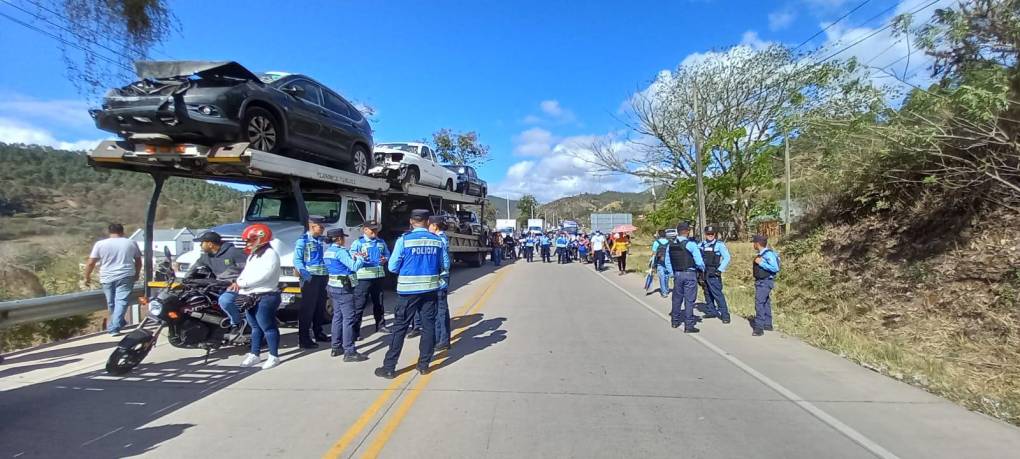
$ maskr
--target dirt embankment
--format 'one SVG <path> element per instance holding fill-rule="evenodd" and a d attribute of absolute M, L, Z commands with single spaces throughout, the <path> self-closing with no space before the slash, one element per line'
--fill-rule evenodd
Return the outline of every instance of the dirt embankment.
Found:
<path fill-rule="evenodd" d="M 776 292 L 780 328 L 883 373 L 927 389 L 974 409 L 1020 425 L 1020 234 L 1015 230 L 1020 222 L 1020 216 L 1003 210 L 985 214 L 921 215 L 900 215 L 895 222 L 877 216 L 850 223 L 824 225 L 809 236 L 792 240 L 782 247 L 785 269 Z"/>

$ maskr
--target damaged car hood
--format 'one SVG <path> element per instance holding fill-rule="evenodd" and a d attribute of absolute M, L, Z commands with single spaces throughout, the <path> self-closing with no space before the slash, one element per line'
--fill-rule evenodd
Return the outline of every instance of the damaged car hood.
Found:
<path fill-rule="evenodd" d="M 259 78 L 251 71 L 234 61 L 135 61 L 135 67 L 138 77 L 142 79 L 161 79 L 197 75 L 204 78 L 223 77 L 242 79 L 260 82 Z"/>

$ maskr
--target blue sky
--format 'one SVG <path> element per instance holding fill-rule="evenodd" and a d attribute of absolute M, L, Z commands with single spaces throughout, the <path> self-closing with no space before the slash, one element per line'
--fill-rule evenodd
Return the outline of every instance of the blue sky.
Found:
<path fill-rule="evenodd" d="M 632 93 L 642 90 L 662 71 L 672 69 L 689 56 L 738 45 L 759 46 L 766 42 L 799 43 L 859 4 L 860 0 L 718 1 L 342 1 L 290 2 L 251 0 L 242 2 L 177 0 L 169 1 L 182 26 L 156 53 L 154 58 L 235 60 L 254 70 L 278 70 L 308 74 L 349 97 L 372 105 L 378 112 L 374 126 L 376 142 L 421 139 L 440 128 L 478 131 L 483 142 L 491 145 L 492 159 L 480 169 L 495 193 L 516 197 L 528 191 L 544 201 L 585 191 L 638 190 L 644 185 L 626 177 L 600 177 L 575 156 L 594 138 L 606 135 L 618 140 L 627 137 L 621 108 Z M 85 110 L 96 102 L 86 100 L 67 79 L 57 42 L 0 17 L 0 58 L 4 64 L 0 77 L 0 141 L 36 143 L 84 148 L 108 135 L 94 128 Z M 865 23 L 884 9 L 899 4 L 894 11 L 909 11 L 927 0 L 872 1 L 812 42 L 812 46 L 846 44 L 884 25 L 893 11 Z M 867 58 L 878 56 L 876 66 L 902 57 L 907 48 L 883 32 L 846 54 Z M 30 7 L 28 0 L 4 0 L 0 11 L 33 23 L 33 19 L 8 5 L 7 1 Z M 909 71 L 924 65 L 918 56 Z"/>

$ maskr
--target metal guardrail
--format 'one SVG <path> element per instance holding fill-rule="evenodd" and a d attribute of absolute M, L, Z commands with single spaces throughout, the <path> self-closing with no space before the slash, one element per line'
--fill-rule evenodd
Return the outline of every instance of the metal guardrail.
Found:
<path fill-rule="evenodd" d="M 105 299 L 102 289 L 82 292 L 3 302 L 0 302 L 0 329 L 18 324 L 63 318 L 105 310 L 107 308 Z M 132 300 L 143 294 L 144 290 L 142 284 L 136 284 L 129 298 L 129 309 L 134 302 Z"/>

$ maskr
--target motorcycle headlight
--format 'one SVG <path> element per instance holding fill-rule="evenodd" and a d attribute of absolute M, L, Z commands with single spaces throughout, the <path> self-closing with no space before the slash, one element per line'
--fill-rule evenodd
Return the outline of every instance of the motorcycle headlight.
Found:
<path fill-rule="evenodd" d="M 162 313 L 163 306 L 162 302 L 157 299 L 154 299 L 149 302 L 148 306 L 149 314 L 153 316 L 158 316 Z"/>

